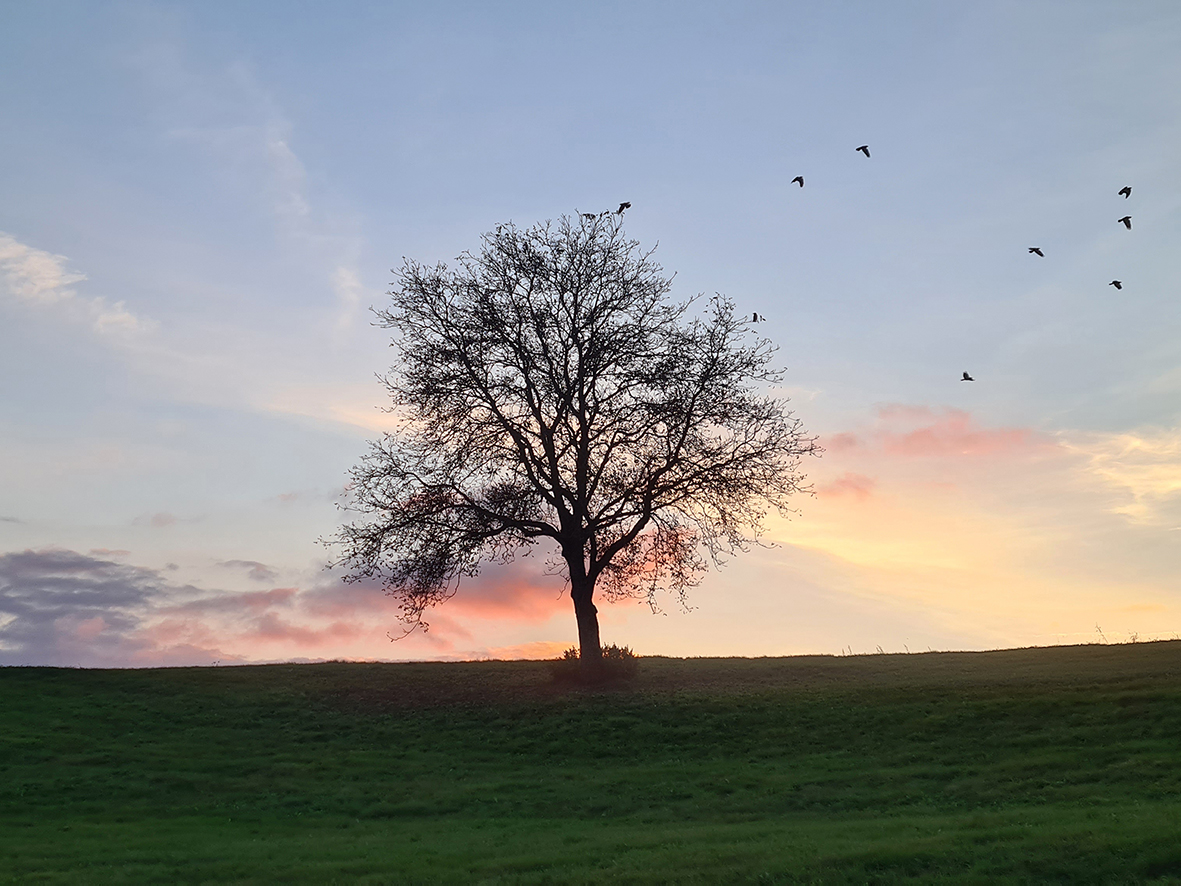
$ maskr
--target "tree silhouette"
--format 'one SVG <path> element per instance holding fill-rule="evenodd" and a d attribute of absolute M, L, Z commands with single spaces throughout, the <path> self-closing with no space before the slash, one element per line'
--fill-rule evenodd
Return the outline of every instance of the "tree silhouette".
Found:
<path fill-rule="evenodd" d="M 377 579 L 399 600 L 408 631 L 422 625 L 425 610 L 453 596 L 462 578 L 476 575 L 481 562 L 509 560 L 519 551 L 544 540 L 553 544 L 552 566 L 565 574 L 577 621 L 582 668 L 592 674 L 602 660 L 595 598 L 645 597 L 654 608 L 657 592 L 670 591 L 682 601 L 710 559 L 717 564 L 755 539 L 769 507 L 786 513 L 790 494 L 804 490 L 800 459 L 821 452 L 782 400 L 760 393 L 760 387 L 780 380 L 770 341 L 752 336 L 730 299 L 715 295 L 702 317 L 687 314 L 696 301 L 669 303 L 670 280 L 637 242 L 626 239 L 620 216 L 576 216 L 521 229 L 508 222 L 485 236 L 480 252 L 460 255 L 455 268 L 404 261 L 388 309 L 376 312 L 380 326 L 393 330 L 398 362 L 383 379 L 399 429 L 378 439 L 352 473 L 352 510 L 364 516 L 342 527 L 336 539 L 348 580 Z"/>

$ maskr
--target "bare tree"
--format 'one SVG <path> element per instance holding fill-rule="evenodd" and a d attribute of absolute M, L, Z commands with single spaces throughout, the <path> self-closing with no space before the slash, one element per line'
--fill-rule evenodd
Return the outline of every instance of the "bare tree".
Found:
<path fill-rule="evenodd" d="M 576 614 L 582 666 L 592 673 L 602 661 L 595 591 L 610 600 L 672 592 L 682 601 L 711 558 L 715 565 L 756 538 L 769 506 L 787 512 L 789 495 L 804 490 L 800 457 L 821 451 L 782 401 L 759 390 L 781 376 L 770 364 L 775 348 L 736 316 L 731 300 L 716 295 L 701 316 L 689 317 L 690 303 L 669 303 L 670 280 L 637 242 L 626 239 L 619 215 L 564 218 L 522 230 L 506 223 L 484 237 L 480 252 L 460 255 L 455 268 L 404 262 L 388 309 L 376 313 L 381 326 L 394 330 L 398 362 L 384 379 L 401 427 L 377 441 L 352 473 L 353 508 L 365 517 L 342 527 L 337 538 L 348 579 L 378 578 L 400 604 L 409 631 L 422 624 L 424 611 L 454 595 L 462 577 L 476 575 L 480 562 L 510 560 L 518 550 L 549 539 L 557 551 L 554 562 L 565 574 Z"/>

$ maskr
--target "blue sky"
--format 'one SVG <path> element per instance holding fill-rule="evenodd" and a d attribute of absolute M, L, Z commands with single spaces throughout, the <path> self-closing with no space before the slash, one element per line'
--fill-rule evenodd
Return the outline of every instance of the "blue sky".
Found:
<path fill-rule="evenodd" d="M 0 662 L 135 664 L 348 657 L 402 658 L 542 654 L 574 641 L 573 613 L 532 561 L 486 574 L 436 615 L 432 635 L 390 643 L 394 610 L 376 588 L 340 589 L 317 539 L 333 532 L 346 471 L 384 426 L 375 376 L 390 358 L 384 333 L 368 324 L 402 258 L 449 260 L 502 220 L 523 224 L 632 201 L 627 232 L 656 251 L 680 298 L 719 291 L 768 318 L 796 411 L 829 451 L 809 469 L 818 490 L 793 521 L 768 525 L 774 548 L 757 550 L 704 579 L 688 612 L 622 605 L 604 611 L 604 638 L 651 653 L 743 655 L 1004 646 L 1174 635 L 1181 623 L 1181 169 L 1181 12 L 1174 3 L 934 3 L 716 4 L 5 3 L 0 45 L 0 601 Z"/>

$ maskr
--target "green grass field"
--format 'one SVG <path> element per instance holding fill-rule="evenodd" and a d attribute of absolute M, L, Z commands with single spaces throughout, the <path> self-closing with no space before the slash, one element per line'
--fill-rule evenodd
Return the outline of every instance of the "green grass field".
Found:
<path fill-rule="evenodd" d="M 972 653 L 757 659 L 642 659 L 637 678 L 626 687 L 593 691 L 555 686 L 543 662 L 340 664 L 112 671 L 30 668 L 0 668 L 0 883 L 600 883 L 1181 882 L 1181 642 Z"/>

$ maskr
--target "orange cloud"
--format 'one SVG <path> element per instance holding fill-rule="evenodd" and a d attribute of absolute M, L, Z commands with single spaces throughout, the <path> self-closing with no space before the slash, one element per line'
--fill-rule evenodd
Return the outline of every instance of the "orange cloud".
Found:
<path fill-rule="evenodd" d="M 488 648 L 487 653 L 488 658 L 499 660 L 540 660 L 557 658 L 573 644 L 550 641 L 536 641 L 516 645 Z"/>

